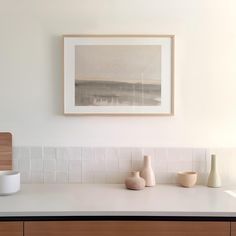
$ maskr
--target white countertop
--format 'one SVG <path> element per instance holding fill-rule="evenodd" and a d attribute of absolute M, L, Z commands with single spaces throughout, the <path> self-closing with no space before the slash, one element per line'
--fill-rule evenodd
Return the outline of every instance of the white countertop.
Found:
<path fill-rule="evenodd" d="M 0 196 L 0 217 L 15 216 L 107 216 L 197 216 L 236 217 L 236 187 L 232 187 L 215 189 L 202 186 L 196 186 L 193 188 L 184 188 L 172 185 L 158 185 L 154 187 L 145 188 L 145 190 L 139 191 L 134 191 L 125 189 L 124 185 L 112 184 L 26 184 L 21 186 L 21 191 L 15 195 L 7 196 Z M 233 194 L 227 194 L 227 190 L 233 191 Z"/>

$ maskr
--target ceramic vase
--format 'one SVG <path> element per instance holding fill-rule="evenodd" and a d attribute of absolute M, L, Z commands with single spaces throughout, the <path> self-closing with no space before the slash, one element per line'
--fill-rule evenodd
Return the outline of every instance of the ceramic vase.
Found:
<path fill-rule="evenodd" d="M 135 172 L 131 172 L 131 176 L 127 178 L 126 177 L 125 184 L 127 188 L 127 189 L 136 190 L 141 190 L 145 188 L 145 181 L 144 179 L 140 177 L 140 172 L 138 171 L 133 171 Z"/>
<path fill-rule="evenodd" d="M 215 155 L 213 155 L 215 154 L 211 155 L 211 169 L 208 179 L 208 187 L 212 187 L 214 188 L 221 187 L 221 179 L 218 171 L 217 164 L 217 159 Z"/>
<path fill-rule="evenodd" d="M 192 187 L 196 184 L 197 180 L 197 172 L 179 172 L 177 175 L 177 177 L 178 181 L 181 186 L 189 188 Z"/>
<path fill-rule="evenodd" d="M 156 184 L 156 182 L 154 172 L 151 165 L 151 157 L 149 156 L 144 156 L 144 164 L 143 168 L 141 172 L 141 177 L 144 178 L 146 185 L 144 186 L 148 187 L 155 186 Z"/>

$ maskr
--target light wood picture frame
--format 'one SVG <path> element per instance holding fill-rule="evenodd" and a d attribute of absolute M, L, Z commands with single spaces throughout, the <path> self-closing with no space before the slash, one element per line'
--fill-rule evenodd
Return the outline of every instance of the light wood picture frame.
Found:
<path fill-rule="evenodd" d="M 64 35 L 64 114 L 83 115 L 173 115 L 174 111 L 174 39 L 174 35 Z"/>

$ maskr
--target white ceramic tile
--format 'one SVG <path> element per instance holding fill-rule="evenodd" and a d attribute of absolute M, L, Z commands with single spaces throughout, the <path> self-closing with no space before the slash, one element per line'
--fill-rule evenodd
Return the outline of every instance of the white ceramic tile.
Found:
<path fill-rule="evenodd" d="M 118 171 L 119 169 L 119 149 L 117 148 L 107 148 L 105 152 L 105 168 L 107 172 L 114 171 Z"/>
<path fill-rule="evenodd" d="M 26 184 L 30 183 L 31 181 L 31 176 L 29 171 L 20 171 L 20 175 L 21 183 Z"/>
<path fill-rule="evenodd" d="M 56 183 L 68 183 L 69 181 L 69 177 L 67 172 L 57 172 L 56 175 Z"/>
<path fill-rule="evenodd" d="M 42 159 L 43 153 L 42 147 L 31 147 L 30 150 L 30 155 L 32 159 Z"/>
<path fill-rule="evenodd" d="M 106 154 L 106 159 L 109 160 L 119 159 L 120 153 L 120 148 L 118 147 L 108 147 L 107 149 L 106 147 L 105 156 Z"/>
<path fill-rule="evenodd" d="M 155 154 L 154 156 L 148 155 L 151 157 L 150 161 L 151 159 L 151 164 L 152 168 L 154 171 L 154 172 L 158 170 L 161 171 L 162 171 L 160 167 L 165 165 L 163 164 L 165 163 L 160 162 L 161 160 L 161 159 L 157 157 L 157 149 L 153 149 L 153 153 L 155 153 Z M 165 161 L 166 166 L 167 165 L 167 161 Z"/>
<path fill-rule="evenodd" d="M 48 159 L 43 161 L 43 166 L 44 164 L 43 168 L 45 172 L 52 172 L 56 171 L 56 160 L 52 159 Z"/>
<path fill-rule="evenodd" d="M 48 159 L 56 159 L 56 148 L 54 147 L 44 147 L 43 150 L 43 159 L 47 160 Z"/>
<path fill-rule="evenodd" d="M 132 148 L 128 148 L 124 147 L 126 148 L 120 148 L 119 151 L 119 171 L 122 172 L 128 172 L 132 170 Z"/>
<path fill-rule="evenodd" d="M 188 162 L 192 161 L 192 149 L 190 148 L 169 148 L 168 150 L 168 154 L 167 159 L 168 157 L 168 162 L 179 162 L 177 161 L 184 162 Z"/>
<path fill-rule="evenodd" d="M 177 172 L 175 173 L 182 171 L 180 172 L 185 171 L 192 171 L 192 162 L 188 161 L 190 162 L 184 161 L 186 162 L 181 161 L 175 162 L 171 161 L 173 162 L 168 163 L 168 172 Z"/>
<path fill-rule="evenodd" d="M 212 153 L 210 149 L 207 149 L 206 154 L 206 172 L 209 173 L 211 168 L 211 155 Z"/>
<path fill-rule="evenodd" d="M 114 171 L 109 171 L 107 172 L 106 173 L 107 183 L 114 184 L 116 184 L 125 183 L 121 181 L 120 176 L 120 172 Z"/>
<path fill-rule="evenodd" d="M 82 148 L 80 147 L 59 147 L 56 149 L 57 159 L 58 160 L 82 160 Z"/>
<path fill-rule="evenodd" d="M 30 151 L 29 147 L 14 147 L 13 150 L 13 160 L 19 160 L 18 165 L 18 169 L 24 171 L 28 170 L 30 168 L 30 164 L 27 163 L 30 163 Z"/>
<path fill-rule="evenodd" d="M 155 172 L 167 172 L 168 170 L 168 163 L 165 161 L 159 161 L 157 160 L 153 162 L 152 167 Z"/>
<path fill-rule="evenodd" d="M 131 170 L 134 171 L 141 171 L 143 167 L 143 159 L 142 148 L 132 148 L 132 157 Z"/>
<path fill-rule="evenodd" d="M 185 162 L 189 162 L 193 160 L 193 149 L 191 148 L 183 148 L 181 152 L 181 161 Z"/>
<path fill-rule="evenodd" d="M 159 172 L 155 172 L 156 182 L 158 184 L 169 184 L 173 182 L 173 175 L 170 173 L 166 172 L 162 172 L 158 171 Z"/>
<path fill-rule="evenodd" d="M 106 148 L 105 159 L 105 166 L 106 172 L 119 171 L 119 148 Z"/>
<path fill-rule="evenodd" d="M 83 174 L 87 172 L 91 172 L 96 170 L 97 168 L 97 166 L 94 161 L 88 160 L 84 160 L 82 161 L 82 165 L 81 169 L 82 167 L 82 172 Z"/>
<path fill-rule="evenodd" d="M 167 153 L 167 161 L 170 162 L 176 162 L 177 158 L 176 160 L 177 156 L 179 159 L 180 151 L 178 148 L 168 148 Z"/>
<path fill-rule="evenodd" d="M 24 157 L 29 157 L 30 155 L 30 151 L 29 147 L 25 147 L 23 146 L 21 147 L 14 147 L 13 149 L 13 153 L 15 158 Z"/>
<path fill-rule="evenodd" d="M 23 172 L 21 171 L 27 172 L 25 171 L 30 171 L 31 167 L 31 160 L 29 156 L 23 156 L 19 158 L 18 161 L 18 167 L 19 171 Z"/>
<path fill-rule="evenodd" d="M 206 162 L 200 161 L 194 161 L 192 164 L 192 170 L 198 172 L 206 172 Z"/>
<path fill-rule="evenodd" d="M 66 149 L 67 154 L 68 153 L 70 161 L 71 160 L 82 160 L 82 149 L 79 147 L 70 147 Z"/>
<path fill-rule="evenodd" d="M 168 160 L 167 161 L 168 153 L 168 149 L 166 148 L 157 148 L 156 151 L 156 158 L 157 162 L 167 162 Z"/>
<path fill-rule="evenodd" d="M 44 183 L 56 183 L 56 172 L 44 172 Z"/>
<path fill-rule="evenodd" d="M 69 160 L 65 160 L 61 159 L 62 160 L 57 160 L 56 163 L 56 171 L 59 172 L 68 172 L 69 166 Z"/>
<path fill-rule="evenodd" d="M 83 160 L 88 160 L 86 161 L 90 160 L 94 160 L 94 149 L 90 147 L 83 147 L 81 151 L 82 159 Z"/>
<path fill-rule="evenodd" d="M 95 162 L 94 160 L 93 166 L 93 170 L 96 171 L 106 171 L 107 167 L 105 160 L 101 160 L 101 161 L 96 160 Z"/>
<path fill-rule="evenodd" d="M 94 155 L 95 159 L 101 160 L 105 160 L 106 154 L 106 148 L 94 148 Z"/>
<path fill-rule="evenodd" d="M 119 151 L 119 160 L 123 159 L 124 160 L 131 160 L 132 156 L 132 148 L 122 147 L 124 148 L 120 148 Z"/>
<path fill-rule="evenodd" d="M 223 153 L 222 151 L 222 154 L 217 157 L 216 155 L 217 159 L 218 158 L 217 162 L 217 166 L 219 170 L 221 173 L 225 173 L 229 175 L 230 175 L 231 165 L 233 165 L 236 163 L 233 163 L 232 154 L 230 149 L 226 149 L 226 151 L 225 149 Z"/>
<path fill-rule="evenodd" d="M 31 171 L 42 171 L 43 169 L 43 160 L 41 159 L 36 158 L 32 158 L 31 161 Z"/>
<path fill-rule="evenodd" d="M 31 183 L 43 183 L 44 181 L 43 172 L 39 171 L 34 171 L 32 172 L 31 173 Z"/>
<path fill-rule="evenodd" d="M 143 160 L 143 157 L 142 148 L 132 148 L 132 160 Z"/>
<path fill-rule="evenodd" d="M 126 160 L 120 159 L 119 162 L 119 171 L 122 172 L 130 172 L 132 169 L 132 160 Z"/>
<path fill-rule="evenodd" d="M 132 160 L 132 166 L 131 170 L 134 171 L 141 171 L 143 167 L 143 161 L 141 160 Z"/>
<path fill-rule="evenodd" d="M 106 157 L 106 160 L 113 160 L 117 159 L 118 161 L 119 157 L 119 148 L 111 147 L 110 148 L 106 148 L 106 154 L 105 152 Z"/>
<path fill-rule="evenodd" d="M 207 185 L 207 184 L 209 173 L 203 172 L 198 172 L 197 183 L 197 184 L 202 185 Z"/>
<path fill-rule="evenodd" d="M 13 155 L 12 156 L 13 160 L 16 159 L 18 159 L 19 153 L 18 155 L 20 147 L 13 147 L 12 152 L 13 150 Z"/>
<path fill-rule="evenodd" d="M 67 162 L 70 158 L 70 151 L 69 151 L 70 149 L 66 147 L 59 147 L 57 148 L 56 149 L 56 159 L 59 160 L 67 160 Z"/>
<path fill-rule="evenodd" d="M 205 162 L 206 160 L 206 149 L 202 148 L 194 148 L 193 151 L 193 161 L 196 162 Z"/>
<path fill-rule="evenodd" d="M 18 159 L 13 159 L 12 163 L 13 165 L 13 170 L 18 171 L 19 170 Z"/>
<path fill-rule="evenodd" d="M 81 173 L 82 171 L 82 161 L 80 160 L 70 160 L 69 163 L 69 172 L 77 172 Z"/>
<path fill-rule="evenodd" d="M 105 171 L 118 171 L 119 169 L 119 162 L 116 158 L 115 160 L 107 160 L 105 163 Z"/>
<path fill-rule="evenodd" d="M 83 168 L 82 170 L 83 165 L 82 160 L 70 160 L 69 163 L 69 174 L 68 172 L 69 178 L 69 182 L 72 183 L 80 183 L 82 182 L 82 178 Z"/>
<path fill-rule="evenodd" d="M 107 181 L 109 181 L 107 178 L 106 172 L 100 171 L 96 171 L 94 172 L 93 173 L 93 183 L 107 183 Z"/>
<path fill-rule="evenodd" d="M 71 183 L 82 183 L 82 172 L 81 168 L 77 168 L 70 170 L 68 173 L 68 179 L 69 177 L 68 181 Z"/>
<path fill-rule="evenodd" d="M 175 172 L 170 172 L 168 173 L 169 175 L 169 183 L 172 184 L 177 184 L 177 173 Z"/>
<path fill-rule="evenodd" d="M 131 173 L 129 172 L 124 172 L 126 171 L 122 172 L 118 172 L 117 175 L 116 179 L 117 177 L 117 182 L 120 184 L 124 184 L 125 183 L 125 179 L 130 176 Z"/>
<path fill-rule="evenodd" d="M 106 169 L 106 149 L 104 148 L 95 148 L 94 151 L 94 156 L 93 165 L 94 165 L 93 169 L 96 171 L 103 171 L 103 173 Z"/>
<path fill-rule="evenodd" d="M 82 174 L 82 183 L 93 183 L 94 181 L 94 174 L 93 173 L 95 172 L 89 171 L 88 171 Z"/>

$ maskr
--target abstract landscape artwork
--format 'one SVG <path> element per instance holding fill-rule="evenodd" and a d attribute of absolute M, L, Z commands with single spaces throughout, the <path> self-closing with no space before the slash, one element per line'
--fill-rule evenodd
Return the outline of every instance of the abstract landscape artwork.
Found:
<path fill-rule="evenodd" d="M 65 114 L 141 114 L 146 115 L 151 114 L 170 115 L 173 111 L 173 100 L 172 96 L 173 78 L 173 36 L 93 36 L 65 36 L 64 39 L 64 96 Z"/>

